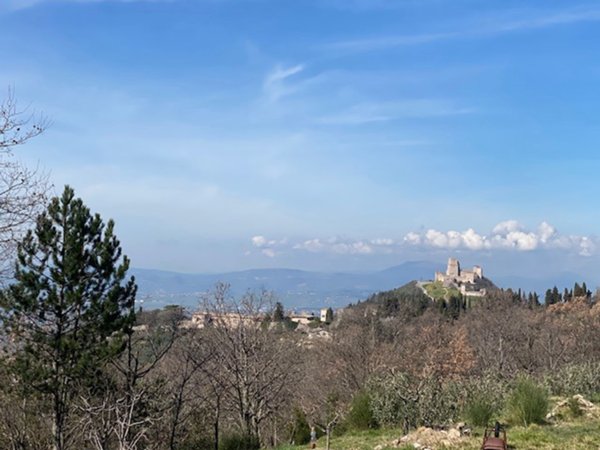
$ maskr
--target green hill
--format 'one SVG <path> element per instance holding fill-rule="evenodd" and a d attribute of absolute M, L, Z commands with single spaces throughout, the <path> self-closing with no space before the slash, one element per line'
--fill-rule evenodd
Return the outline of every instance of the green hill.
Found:
<path fill-rule="evenodd" d="M 418 281 L 412 281 L 400 287 L 387 291 L 379 292 L 370 296 L 364 301 L 349 307 L 353 309 L 366 312 L 367 310 L 374 311 L 381 316 L 394 316 L 398 314 L 402 311 L 414 315 L 418 315 L 426 309 L 431 303 L 430 299 L 418 285 Z"/>

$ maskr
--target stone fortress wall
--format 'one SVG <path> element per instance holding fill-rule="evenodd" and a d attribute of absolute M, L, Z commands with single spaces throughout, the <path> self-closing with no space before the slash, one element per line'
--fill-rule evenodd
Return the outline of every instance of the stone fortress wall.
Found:
<path fill-rule="evenodd" d="M 482 297 L 486 294 L 486 290 L 477 288 L 477 282 L 483 278 L 483 272 L 481 266 L 474 266 L 472 270 L 465 270 L 461 269 L 459 261 L 455 258 L 449 258 L 446 273 L 436 272 L 435 275 L 434 281 L 440 282 L 445 286 L 457 286 L 463 295 Z"/>

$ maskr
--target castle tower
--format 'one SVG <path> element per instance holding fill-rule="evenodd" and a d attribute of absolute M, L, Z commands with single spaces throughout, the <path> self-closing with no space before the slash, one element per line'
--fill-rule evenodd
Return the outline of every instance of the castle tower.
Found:
<path fill-rule="evenodd" d="M 449 258 L 448 263 L 446 274 L 449 277 L 456 278 L 460 277 L 460 265 L 458 260 L 454 258 Z"/>

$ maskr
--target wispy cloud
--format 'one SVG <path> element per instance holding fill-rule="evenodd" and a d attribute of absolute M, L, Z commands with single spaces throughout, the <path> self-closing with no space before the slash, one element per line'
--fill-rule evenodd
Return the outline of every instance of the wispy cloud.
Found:
<path fill-rule="evenodd" d="M 138 2 L 153 3 L 170 3 L 178 0 L 3 0 L 0 4 L 0 12 L 5 11 L 13 11 L 25 9 L 38 5 L 45 4 L 66 4 L 71 3 L 75 4 L 96 3 L 134 3 Z"/>
<path fill-rule="evenodd" d="M 304 70 L 304 65 L 300 64 L 288 67 L 284 67 L 280 65 L 276 67 L 266 75 L 263 85 L 263 90 L 268 99 L 272 101 L 276 101 L 283 97 L 296 91 L 296 87 L 287 83 L 286 80 L 298 74 Z"/>
<path fill-rule="evenodd" d="M 540 29 L 584 22 L 593 22 L 600 21 L 600 8 L 578 8 L 567 10 L 541 13 L 520 19 L 491 21 L 483 27 L 477 26 L 470 29 L 464 29 L 453 31 L 439 32 L 405 35 L 389 35 L 359 39 L 353 39 L 334 42 L 326 45 L 326 49 L 353 52 L 365 52 L 397 47 L 420 45 L 449 40 L 492 36 L 514 32 Z"/>
<path fill-rule="evenodd" d="M 426 118 L 459 115 L 473 113 L 477 109 L 469 107 L 458 106 L 449 101 L 433 99 L 419 99 L 394 102 L 368 103 L 364 103 L 358 104 L 340 112 L 319 118 L 318 122 L 323 124 L 340 125 L 355 125 L 366 124 L 376 122 L 384 122 L 402 118 Z"/>

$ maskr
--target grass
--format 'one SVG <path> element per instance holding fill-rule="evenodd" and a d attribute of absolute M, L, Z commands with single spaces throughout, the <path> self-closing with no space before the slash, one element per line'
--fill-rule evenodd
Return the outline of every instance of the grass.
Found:
<path fill-rule="evenodd" d="M 441 282 L 437 281 L 430 283 L 426 284 L 423 286 L 429 296 L 435 300 L 442 299 L 448 300 L 452 296 L 460 296 L 460 292 L 457 288 L 453 287 L 448 288 L 443 286 Z"/>
<path fill-rule="evenodd" d="M 597 421 L 589 419 L 578 419 L 557 424 L 537 425 L 532 425 L 526 428 L 521 426 L 509 427 L 507 433 L 509 448 L 517 450 L 587 450 L 599 447 L 600 439 L 600 428 Z M 331 450 L 373 450 L 377 445 L 382 445 L 384 450 L 392 449 L 399 450 L 414 448 L 410 446 L 395 448 L 390 444 L 402 435 L 401 430 L 388 429 L 386 430 L 371 430 L 359 432 L 350 432 L 340 436 L 334 436 L 331 442 Z M 445 450 L 476 450 L 480 449 L 482 438 L 482 431 L 480 428 L 476 434 L 458 446 L 449 447 Z M 279 450 L 307 450 L 309 446 L 289 446 L 279 447 Z M 317 443 L 317 449 L 321 450 L 325 449 L 325 438 L 321 438 Z"/>

